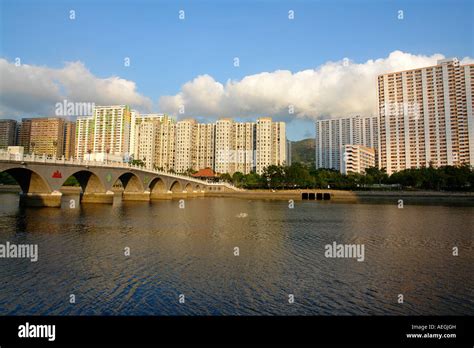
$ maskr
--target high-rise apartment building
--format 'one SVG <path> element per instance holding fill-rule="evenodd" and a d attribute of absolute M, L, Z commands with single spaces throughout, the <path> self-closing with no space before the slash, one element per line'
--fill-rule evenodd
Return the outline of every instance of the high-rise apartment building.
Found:
<path fill-rule="evenodd" d="M 474 164 L 474 136 L 473 99 L 474 65 L 460 65 L 457 59 L 438 60 L 437 65 L 423 68 L 385 74 L 378 76 L 378 111 L 380 123 L 380 141 L 379 166 L 386 169 L 388 174 L 405 169 L 432 165 L 436 166 L 470 164 Z"/>
<path fill-rule="evenodd" d="M 65 158 L 68 159 L 74 158 L 75 154 L 75 145 L 76 129 L 75 122 L 69 121 L 65 121 L 64 128 L 64 146 L 63 144 L 64 154 Z"/>
<path fill-rule="evenodd" d="M 167 115 L 163 114 L 141 114 L 135 110 L 131 110 L 131 114 L 130 137 L 130 148 L 129 152 L 131 156 L 135 158 L 137 154 L 138 150 L 137 145 L 138 147 L 138 136 L 137 134 L 139 125 L 144 122 L 151 120 L 155 120 L 162 121 L 166 118 L 166 119 L 170 119 Z"/>
<path fill-rule="evenodd" d="M 64 119 L 56 117 L 46 118 L 31 118 L 29 147 L 30 151 L 39 154 L 44 154 L 59 157 L 63 156 L 64 152 L 64 147 L 65 123 Z"/>
<path fill-rule="evenodd" d="M 16 142 L 17 125 L 17 121 L 8 119 L 3 119 L 1 120 L 0 121 L 0 149 L 7 149 L 9 145 L 10 146 L 14 146 Z"/>
<path fill-rule="evenodd" d="M 30 143 L 31 127 L 32 119 L 30 118 L 23 118 L 20 125 L 18 127 L 18 132 L 17 143 L 18 145 L 23 147 L 24 149 L 24 153 L 30 153 Z"/>
<path fill-rule="evenodd" d="M 270 117 L 263 117 L 258 119 L 257 118 L 255 136 L 255 151 L 256 171 L 258 174 L 262 174 L 265 168 L 271 165 L 282 165 L 286 164 L 286 127 L 284 122 L 273 122 Z"/>
<path fill-rule="evenodd" d="M 354 117 L 334 119 L 320 120 L 316 121 L 316 135 L 315 140 L 316 164 L 316 168 L 325 168 L 341 170 L 344 148 L 345 145 L 361 145 L 372 148 L 376 151 L 378 144 L 378 122 L 377 117 L 366 117 L 354 116 Z"/>
<path fill-rule="evenodd" d="M 254 149 L 255 143 L 255 123 L 249 122 L 244 122 L 240 123 L 234 123 L 235 147 L 235 171 L 247 174 L 254 170 L 255 166 Z"/>
<path fill-rule="evenodd" d="M 136 128 L 137 142 L 137 150 L 134 159 L 140 160 L 144 162 L 146 168 L 152 169 L 154 164 L 155 148 L 155 140 L 157 135 L 159 120 L 149 120 L 149 121 L 140 123 Z"/>
<path fill-rule="evenodd" d="M 197 171 L 200 169 L 210 168 L 214 168 L 215 160 L 215 128 L 216 128 L 214 124 L 206 124 L 200 123 L 195 125 L 195 132 L 196 132 L 194 149 L 195 155 L 195 164 L 193 169 Z"/>
<path fill-rule="evenodd" d="M 215 172 L 220 173 L 227 173 L 231 174 L 235 172 L 235 164 L 236 160 L 235 155 L 235 132 L 234 121 L 229 118 L 222 118 L 217 121 L 215 125 L 216 138 L 215 139 Z"/>
<path fill-rule="evenodd" d="M 193 119 L 188 119 L 177 122 L 176 127 L 175 155 L 175 168 L 174 170 L 178 173 L 184 173 L 189 169 L 193 169 L 195 166 L 195 159 L 193 155 L 194 151 L 195 141 L 195 129 L 196 121 Z"/>
<path fill-rule="evenodd" d="M 147 168 L 154 169 L 154 168 L 168 171 L 174 168 L 174 159 L 175 125 L 174 120 L 166 116 L 161 117 L 154 117 L 146 119 L 139 123 L 136 128 L 136 144 L 137 148 L 135 158 L 136 159 L 142 160 Z"/>
<path fill-rule="evenodd" d="M 176 131 L 176 124 L 175 120 L 167 116 L 164 116 L 159 123 L 155 139 L 155 149 L 154 164 L 155 168 L 166 171 L 174 170 L 175 166 L 175 153 Z"/>
<path fill-rule="evenodd" d="M 177 122 L 165 114 L 153 114 L 141 115 L 135 111 L 127 112 L 127 108 L 121 106 L 115 107 L 100 107 L 95 107 L 93 116 L 78 118 L 76 124 L 76 157 L 90 160 L 105 159 L 103 151 L 109 149 L 110 158 L 116 154 L 120 146 L 125 149 L 125 139 L 132 139 L 129 147 L 134 159 L 143 161 L 146 167 L 181 173 L 191 170 L 210 168 L 219 173 L 233 174 L 237 171 L 247 174 L 256 169 L 256 158 L 259 159 L 260 173 L 270 164 L 281 165 L 286 164 L 286 141 L 285 124 L 281 122 L 272 122 L 271 118 L 264 118 L 258 121 L 268 126 L 268 130 L 261 129 L 257 132 L 258 124 L 250 122 L 237 123 L 227 117 L 211 124 L 198 123 L 193 119 L 187 119 Z M 129 115 L 132 124 L 127 135 L 126 119 Z M 257 145 L 266 153 L 259 157 Z"/>
<path fill-rule="evenodd" d="M 76 128 L 76 157 L 83 159 L 103 158 L 110 157 L 127 159 L 129 155 L 130 145 L 131 113 L 129 106 L 123 105 L 115 106 L 95 106 L 94 111 L 92 116 L 82 117 L 77 117 Z"/>
<path fill-rule="evenodd" d="M 126 105 L 119 105 L 115 106 L 96 106 L 94 109 L 93 120 L 94 118 L 94 135 L 92 152 L 95 154 L 103 154 L 105 153 L 125 158 L 129 157 L 130 141 L 131 115 L 130 107 Z"/>
<path fill-rule="evenodd" d="M 78 117 L 76 121 L 75 154 L 75 158 L 82 160 L 87 159 L 88 161 L 93 150 L 94 134 L 94 124 L 95 122 L 93 116 L 87 116 L 85 117 Z"/>

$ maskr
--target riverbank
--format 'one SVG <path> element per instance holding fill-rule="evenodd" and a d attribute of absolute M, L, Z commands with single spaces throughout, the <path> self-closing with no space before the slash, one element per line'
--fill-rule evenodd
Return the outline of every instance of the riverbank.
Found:
<path fill-rule="evenodd" d="M 402 199 L 404 204 L 439 205 L 474 206 L 474 192 L 448 192 L 426 191 L 357 191 L 321 189 L 315 190 L 309 190 L 300 189 L 296 190 L 251 190 L 228 192 L 206 191 L 205 197 L 227 197 L 251 200 L 269 200 L 320 201 L 323 203 L 373 203 L 398 204 L 398 200 Z M 0 192 L 16 193 L 20 193 L 20 187 L 16 185 L 0 185 Z M 61 190 L 66 194 L 80 194 L 80 187 L 65 187 Z"/>
<path fill-rule="evenodd" d="M 314 200 L 323 202 L 344 203 L 389 203 L 398 204 L 398 200 L 402 199 L 404 204 L 425 204 L 429 205 L 444 204 L 448 204 L 466 206 L 474 206 L 474 193 L 470 192 L 446 192 L 424 191 L 354 191 L 322 189 L 316 190 L 251 190 L 236 192 L 206 193 L 206 196 L 217 197 L 229 197 L 247 199 L 282 200 L 292 200 L 297 201 Z"/>

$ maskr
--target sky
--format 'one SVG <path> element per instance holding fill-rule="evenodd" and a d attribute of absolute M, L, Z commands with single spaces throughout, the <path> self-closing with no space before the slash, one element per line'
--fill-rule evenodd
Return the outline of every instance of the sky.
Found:
<path fill-rule="evenodd" d="M 441 58 L 456 57 L 465 63 L 474 63 L 474 2 L 469 0 L 420 0 L 272 1 L 219 1 L 83 0 L 79 1 L 41 0 L 0 0 L 0 118 L 13 118 L 52 115 L 57 101 L 92 102 L 98 105 L 115 104 L 128 104 L 142 112 L 165 112 L 181 118 L 193 117 L 203 121 L 212 121 L 220 117 L 230 117 L 240 120 L 254 120 L 260 116 L 270 116 L 287 122 L 287 136 L 291 141 L 314 136 L 314 119 L 375 114 L 376 75 L 434 64 Z"/>

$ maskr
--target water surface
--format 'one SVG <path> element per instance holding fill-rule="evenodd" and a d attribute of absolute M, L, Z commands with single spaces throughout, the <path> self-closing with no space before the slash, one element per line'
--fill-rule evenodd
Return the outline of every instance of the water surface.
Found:
<path fill-rule="evenodd" d="M 341 204 L 310 202 L 296 202 L 295 209 L 288 209 L 288 202 L 221 198 L 200 198 L 185 200 L 185 209 L 180 209 L 178 201 L 135 202 L 116 202 L 112 205 L 84 205 L 76 209 L 40 208 L 19 208 L 17 195 L 0 194 L 0 243 L 39 244 L 39 260 L 35 263 L 25 259 L 0 259 L 0 315 L 322 315 L 439 315 L 474 314 L 474 260 L 473 245 L 474 207 L 410 206 L 398 210 L 397 205 Z M 324 256 L 325 245 L 333 242 L 365 245 L 365 262 L 358 262 L 354 259 L 329 259 Z M 459 257 L 452 256 L 453 245 L 459 247 Z M 295 304 L 288 303 L 288 294 L 295 295 Z M 404 294 L 404 304 L 397 303 L 398 294 Z M 75 294 L 76 304 L 69 304 L 70 294 Z M 185 304 L 178 303 L 180 293 L 185 295 Z M 131 256 L 126 257 L 123 250 L 130 247 Z M 234 256 L 234 247 L 239 247 L 240 256 Z"/>

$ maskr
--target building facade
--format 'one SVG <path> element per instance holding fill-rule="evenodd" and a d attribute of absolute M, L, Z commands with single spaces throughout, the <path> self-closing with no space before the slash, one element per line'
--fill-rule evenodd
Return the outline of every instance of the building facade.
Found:
<path fill-rule="evenodd" d="M 377 117 L 367 117 L 353 116 L 355 117 L 321 120 L 316 121 L 316 138 L 315 136 L 316 166 L 317 169 L 322 168 L 341 170 L 344 149 L 345 145 L 361 145 L 372 148 L 377 152 L 378 144 L 378 121 Z"/>
<path fill-rule="evenodd" d="M 433 165 L 433 166 L 474 164 L 474 142 L 473 95 L 474 65 L 460 65 L 456 58 L 437 61 L 437 65 L 418 69 L 390 73 L 378 76 L 378 85 L 377 94 L 380 125 L 380 151 L 378 155 L 379 166 L 386 169 L 388 174 L 409 168 L 415 168 Z"/>
<path fill-rule="evenodd" d="M 76 126 L 75 122 L 71 121 L 65 121 L 64 128 L 64 146 L 63 144 L 64 151 L 64 155 L 66 159 L 74 158 L 75 154 L 75 144 L 76 130 Z"/>
<path fill-rule="evenodd" d="M 262 117 L 257 120 L 255 128 L 255 170 L 258 174 L 262 174 L 265 168 L 271 165 L 286 165 L 286 127 L 284 122 L 273 122 L 270 117 Z"/>
<path fill-rule="evenodd" d="M 75 149 L 75 158 L 80 159 L 89 159 L 93 149 L 94 133 L 94 118 L 91 116 L 84 117 L 78 117 L 76 121 L 76 126 Z"/>
<path fill-rule="evenodd" d="M 17 121 L 8 119 L 3 119 L 1 120 L 0 121 L 0 149 L 7 149 L 9 145 L 10 146 L 14 146 L 16 143 L 17 125 Z"/>
<path fill-rule="evenodd" d="M 375 149 L 370 147 L 359 145 L 345 144 L 343 151 L 343 160 L 341 164 L 341 172 L 346 175 L 351 173 L 355 173 L 364 174 L 366 169 L 371 167 L 375 167 Z"/>
<path fill-rule="evenodd" d="M 118 105 L 116 106 L 95 106 L 93 116 L 94 124 L 94 131 L 92 151 L 94 154 L 105 153 L 115 156 L 120 156 L 127 159 L 129 155 L 130 143 L 131 117 L 131 111 L 128 105 Z"/>
<path fill-rule="evenodd" d="M 215 168 L 215 139 L 216 131 L 215 133 L 216 126 L 213 124 L 207 124 L 199 123 L 195 125 L 195 129 L 196 135 L 195 140 L 196 142 L 194 147 L 195 155 L 195 165 L 193 169 L 197 171 L 200 169 L 211 168 L 211 169 Z"/>
<path fill-rule="evenodd" d="M 31 119 L 30 128 L 29 151 L 38 154 L 43 154 L 51 156 L 60 157 L 64 155 L 65 131 L 65 121 L 63 118 L 53 117 L 49 118 L 46 117 L 42 118 L 35 118 Z"/>
<path fill-rule="evenodd" d="M 195 130 L 196 122 L 194 119 L 188 119 L 177 122 L 176 127 L 175 155 L 175 168 L 174 170 L 178 173 L 183 173 L 190 169 L 195 168 L 195 158 L 193 155 L 195 148 L 195 138 L 196 134 L 194 130 Z"/>

